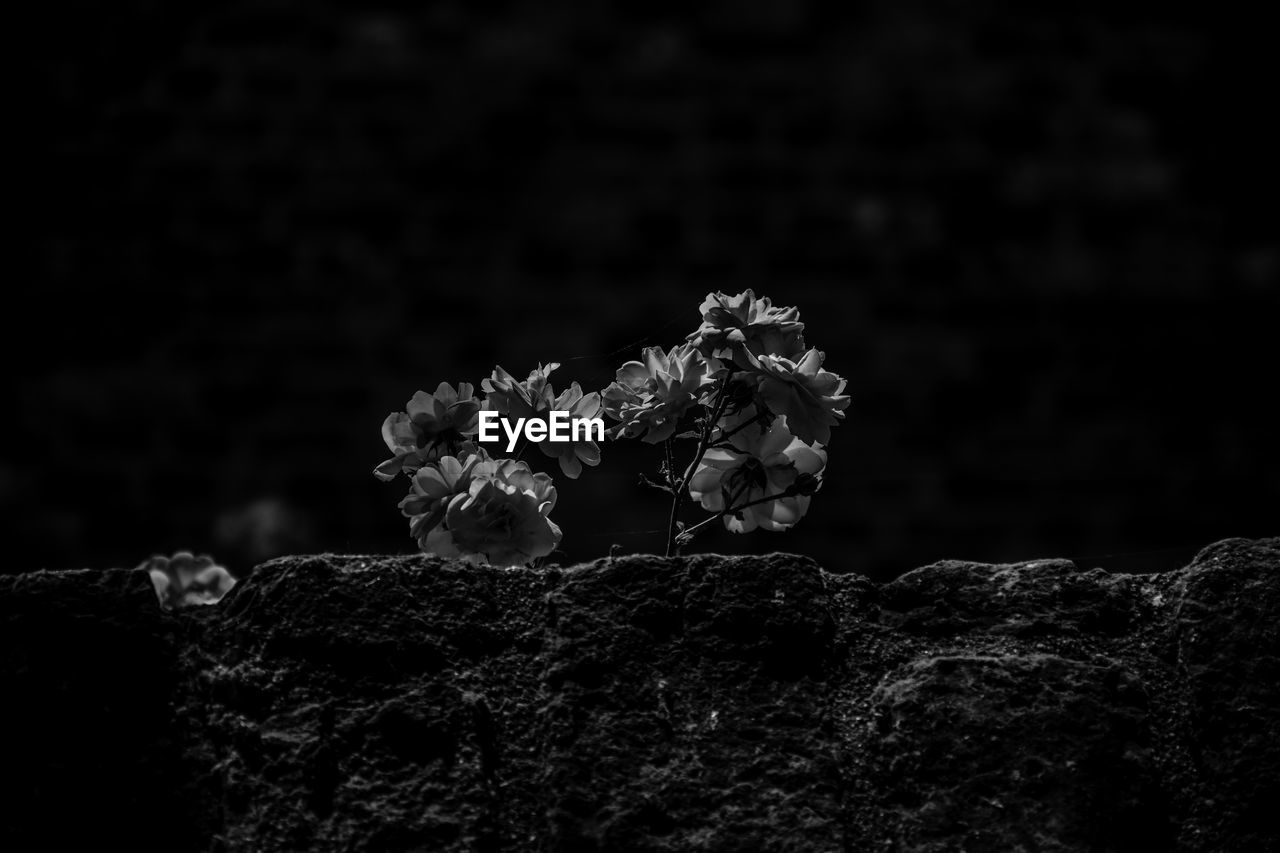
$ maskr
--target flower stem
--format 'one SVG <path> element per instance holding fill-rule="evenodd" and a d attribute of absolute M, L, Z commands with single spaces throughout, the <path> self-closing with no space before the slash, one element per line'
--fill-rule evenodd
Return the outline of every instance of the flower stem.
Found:
<path fill-rule="evenodd" d="M 726 513 L 723 512 L 718 514 L 710 516 L 697 524 L 684 530 L 680 535 L 685 541 L 689 541 L 697 531 L 705 526 L 722 518 Z"/>
<path fill-rule="evenodd" d="M 674 494 L 676 483 L 673 453 L 673 437 L 669 437 L 664 441 L 665 461 L 665 477 L 668 488 Z"/>
<path fill-rule="evenodd" d="M 640 474 L 639 481 L 640 484 L 669 494 L 674 494 L 673 488 L 669 485 L 649 479 L 646 475 Z"/>
<path fill-rule="evenodd" d="M 666 556 L 678 556 L 680 551 L 678 524 L 679 514 L 687 497 L 689 483 L 710 444 L 711 434 L 728 404 L 730 396 L 727 392 L 729 383 L 727 379 L 719 383 L 712 412 L 703 427 L 693 459 L 676 485 L 669 520 Z M 670 449 L 668 445 L 668 456 L 670 459 Z M 670 475 L 674 478 L 674 470 Z"/>

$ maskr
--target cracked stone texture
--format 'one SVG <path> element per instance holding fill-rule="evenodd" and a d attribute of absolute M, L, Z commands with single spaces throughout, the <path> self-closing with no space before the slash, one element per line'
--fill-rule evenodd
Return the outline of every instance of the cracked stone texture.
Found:
<path fill-rule="evenodd" d="M 995 566 L 945 560 L 879 586 L 856 574 L 831 574 L 803 557 L 629 557 L 566 568 L 495 570 L 418 557 L 305 556 L 267 562 L 217 606 L 173 614 L 159 611 L 145 574 L 123 570 L 37 573 L 0 578 L 0 666 L 6 698 L 8 805 L 0 819 L 11 850 L 115 841 L 154 850 L 780 850 L 1027 851 L 1274 850 L 1280 842 L 1273 804 L 1280 801 L 1280 539 L 1233 540 L 1207 547 L 1187 567 L 1153 575 L 1113 575 L 1056 559 Z"/>

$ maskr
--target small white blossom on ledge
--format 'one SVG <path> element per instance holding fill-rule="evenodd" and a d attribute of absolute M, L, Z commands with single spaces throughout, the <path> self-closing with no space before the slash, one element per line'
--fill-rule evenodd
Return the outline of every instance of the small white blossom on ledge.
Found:
<path fill-rule="evenodd" d="M 196 605 L 216 604 L 237 582 L 224 566 L 217 565 L 209 555 L 194 556 L 190 551 L 178 551 L 171 558 L 163 555 L 154 555 L 137 567 L 149 572 L 161 606 L 168 610 Z"/>

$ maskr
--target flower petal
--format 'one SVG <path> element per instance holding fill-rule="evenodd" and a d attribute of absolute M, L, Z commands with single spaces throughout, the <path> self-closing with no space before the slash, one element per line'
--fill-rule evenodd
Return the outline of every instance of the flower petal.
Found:
<path fill-rule="evenodd" d="M 373 475 L 382 481 L 387 482 L 393 480 L 398 473 L 403 469 L 404 460 L 404 456 L 396 456 L 381 463 L 373 469 Z"/>
<path fill-rule="evenodd" d="M 787 449 L 786 454 L 792 461 L 798 473 L 818 474 L 824 469 L 827 461 L 827 456 L 825 451 L 819 448 L 813 448 L 797 440 Z"/>
<path fill-rule="evenodd" d="M 559 456 L 559 462 L 562 472 L 571 479 L 577 479 L 580 475 L 582 471 L 582 464 L 575 453 L 567 453 Z"/>

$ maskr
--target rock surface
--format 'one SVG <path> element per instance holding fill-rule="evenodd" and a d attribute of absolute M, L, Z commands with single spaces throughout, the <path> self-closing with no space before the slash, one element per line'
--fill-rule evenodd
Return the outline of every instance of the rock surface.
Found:
<path fill-rule="evenodd" d="M 1224 541 L 1203 550 L 1188 567 L 1156 575 L 1113 575 L 1055 559 L 997 566 L 948 561 L 914 571 L 880 588 L 858 575 L 830 574 L 801 557 L 630 557 L 567 568 L 494 570 L 417 557 L 309 556 L 266 563 L 216 607 L 170 614 L 158 610 L 146 574 L 130 571 L 38 573 L 0 578 L 0 669 L 5 696 L 8 805 L 2 817 L 7 850 L 115 841 L 154 850 L 1021 851 L 1275 850 L 1280 844 L 1273 804 L 1280 801 L 1280 539 Z"/>

